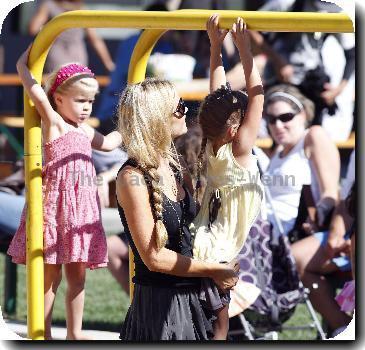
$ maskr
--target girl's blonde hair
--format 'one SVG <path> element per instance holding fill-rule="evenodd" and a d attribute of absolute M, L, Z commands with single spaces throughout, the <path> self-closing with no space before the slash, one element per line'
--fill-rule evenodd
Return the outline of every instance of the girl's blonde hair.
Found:
<path fill-rule="evenodd" d="M 181 171 L 176 150 L 172 147 L 171 124 L 171 118 L 176 107 L 176 101 L 177 93 L 173 84 L 166 80 L 149 78 L 140 83 L 127 85 L 120 98 L 118 109 L 118 129 L 122 136 L 123 145 L 127 151 L 129 158 L 133 159 L 151 179 L 152 195 L 150 199 L 155 221 L 156 235 L 156 240 L 158 249 L 164 247 L 167 241 L 167 232 L 162 220 L 162 191 L 160 185 L 160 177 L 157 170 L 160 164 L 161 158 L 167 158 L 177 169 Z"/>
<path fill-rule="evenodd" d="M 83 91 L 95 91 L 96 94 L 99 89 L 99 85 L 96 79 L 92 77 L 87 73 L 85 74 L 78 74 L 73 76 L 66 80 L 60 85 L 56 88 L 55 92 L 63 94 L 71 88 L 76 89 Z M 71 64 L 69 63 L 60 66 L 49 74 L 44 84 L 44 89 L 51 104 L 54 109 L 56 108 L 53 94 L 51 94 L 51 89 L 57 77 L 58 72 L 64 67 L 65 67 Z"/>

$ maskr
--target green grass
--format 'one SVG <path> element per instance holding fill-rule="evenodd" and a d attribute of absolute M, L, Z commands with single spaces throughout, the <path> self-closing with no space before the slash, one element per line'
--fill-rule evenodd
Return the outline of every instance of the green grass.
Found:
<path fill-rule="evenodd" d="M 91 271 L 87 270 L 86 295 L 83 323 L 85 329 L 96 329 L 112 331 L 119 331 L 122 322 L 124 318 L 129 305 L 129 298 L 120 288 L 106 268 Z M 21 321 L 26 321 L 26 296 L 25 273 L 25 267 L 19 264 L 17 276 L 17 312 L 14 318 Z M 65 321 L 64 296 L 65 296 L 65 282 L 62 281 L 55 303 L 53 320 L 55 324 L 64 325 Z M 300 331 L 285 331 L 279 334 L 279 339 L 284 340 L 314 340 L 316 336 L 315 330 L 302 330 Z M 303 325 L 310 323 L 310 318 L 307 310 L 304 305 L 298 305 L 294 315 L 287 321 L 286 325 Z M 0 254 L 0 305 L 4 300 L 4 266 L 5 258 L 3 254 Z"/>
<path fill-rule="evenodd" d="M 285 326 L 302 326 L 307 325 L 313 322 L 306 306 L 302 304 L 299 304 L 296 309 L 294 314 L 285 324 Z M 315 340 L 317 335 L 316 330 L 310 329 L 304 330 L 285 330 L 279 334 L 279 340 Z M 318 313 L 317 316 L 321 322 L 321 318 Z"/>
<path fill-rule="evenodd" d="M 86 292 L 83 322 L 85 329 L 97 329 L 113 331 L 119 331 L 122 322 L 129 306 L 129 298 L 117 283 L 106 268 L 92 270 L 94 271 L 87 270 L 86 286 L 85 288 Z M 16 315 L 12 318 L 22 321 L 26 321 L 26 270 L 24 265 L 18 265 L 17 280 L 17 310 Z M 53 314 L 53 319 L 55 324 L 65 325 L 65 311 L 64 302 L 66 285 L 63 279 L 58 291 Z M 0 304 L 4 303 L 4 270 L 5 256 L 0 253 Z"/>

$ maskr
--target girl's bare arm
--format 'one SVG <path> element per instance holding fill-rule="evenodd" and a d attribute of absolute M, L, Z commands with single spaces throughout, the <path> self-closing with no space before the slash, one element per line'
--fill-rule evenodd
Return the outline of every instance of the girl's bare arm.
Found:
<path fill-rule="evenodd" d="M 84 130 L 87 132 L 89 139 L 90 139 L 92 148 L 97 150 L 104 151 L 111 151 L 120 146 L 122 141 L 121 134 L 117 131 L 113 131 L 107 135 L 102 134 L 86 123 L 84 123 L 83 128 L 84 126 Z"/>
<path fill-rule="evenodd" d="M 219 14 L 213 14 L 208 20 L 206 25 L 209 38 L 210 42 L 210 85 L 209 83 L 210 93 L 212 93 L 223 85 L 226 86 L 226 78 L 225 71 L 223 66 L 221 50 L 222 50 L 223 41 L 229 31 L 219 29 Z"/>
<path fill-rule="evenodd" d="M 256 66 L 252 55 L 249 36 L 246 29 L 246 26 L 242 18 L 238 18 L 235 24 L 233 24 L 231 32 L 234 42 L 238 49 L 245 76 L 247 93 L 248 95 L 248 105 L 242 122 L 237 133 L 233 144 L 235 156 L 245 156 L 250 154 L 255 143 L 261 122 L 264 102 L 264 94 L 262 82 L 259 72 Z"/>
<path fill-rule="evenodd" d="M 43 122 L 48 126 L 52 126 L 59 125 L 63 121 L 59 114 L 55 111 L 49 101 L 47 96 L 45 92 L 41 86 L 34 78 L 29 70 L 27 65 L 29 53 L 31 46 L 28 47 L 28 48 L 21 56 L 18 60 L 16 66 L 18 73 L 23 85 L 26 92 L 29 97 L 33 102 Z"/>

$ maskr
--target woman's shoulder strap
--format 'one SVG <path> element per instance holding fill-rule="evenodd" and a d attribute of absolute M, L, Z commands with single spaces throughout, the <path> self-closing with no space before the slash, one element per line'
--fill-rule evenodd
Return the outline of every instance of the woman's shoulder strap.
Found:
<path fill-rule="evenodd" d="M 137 169 L 141 171 L 142 173 L 148 189 L 150 193 L 152 190 L 152 183 L 151 185 L 152 179 L 149 173 L 134 159 L 130 158 L 128 158 L 128 159 L 121 167 L 118 172 L 117 177 L 119 174 L 119 172 L 127 166 L 130 166 Z"/>

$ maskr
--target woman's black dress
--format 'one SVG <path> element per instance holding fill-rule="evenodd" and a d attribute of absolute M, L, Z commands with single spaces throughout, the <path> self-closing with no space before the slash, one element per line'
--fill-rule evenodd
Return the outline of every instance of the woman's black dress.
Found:
<path fill-rule="evenodd" d="M 201 278 L 180 277 L 156 272 L 151 272 L 143 262 L 132 239 L 122 207 L 118 204 L 119 214 L 134 255 L 135 269 L 135 275 L 132 280 L 135 285 L 132 303 L 129 308 L 120 333 L 120 340 L 142 341 L 175 340 L 207 340 L 213 337 L 212 321 L 213 317 L 210 311 L 203 308 L 199 300 L 199 295 L 201 284 Z M 195 203 L 189 191 L 184 187 L 185 193 L 185 198 L 179 202 L 170 201 L 163 193 L 163 219 L 168 235 L 167 248 L 188 257 L 192 257 L 192 238 L 188 226 L 196 215 Z M 127 165 L 139 168 L 134 161 L 128 160 L 121 169 Z M 145 178 L 148 182 L 148 177 L 145 173 Z"/>

